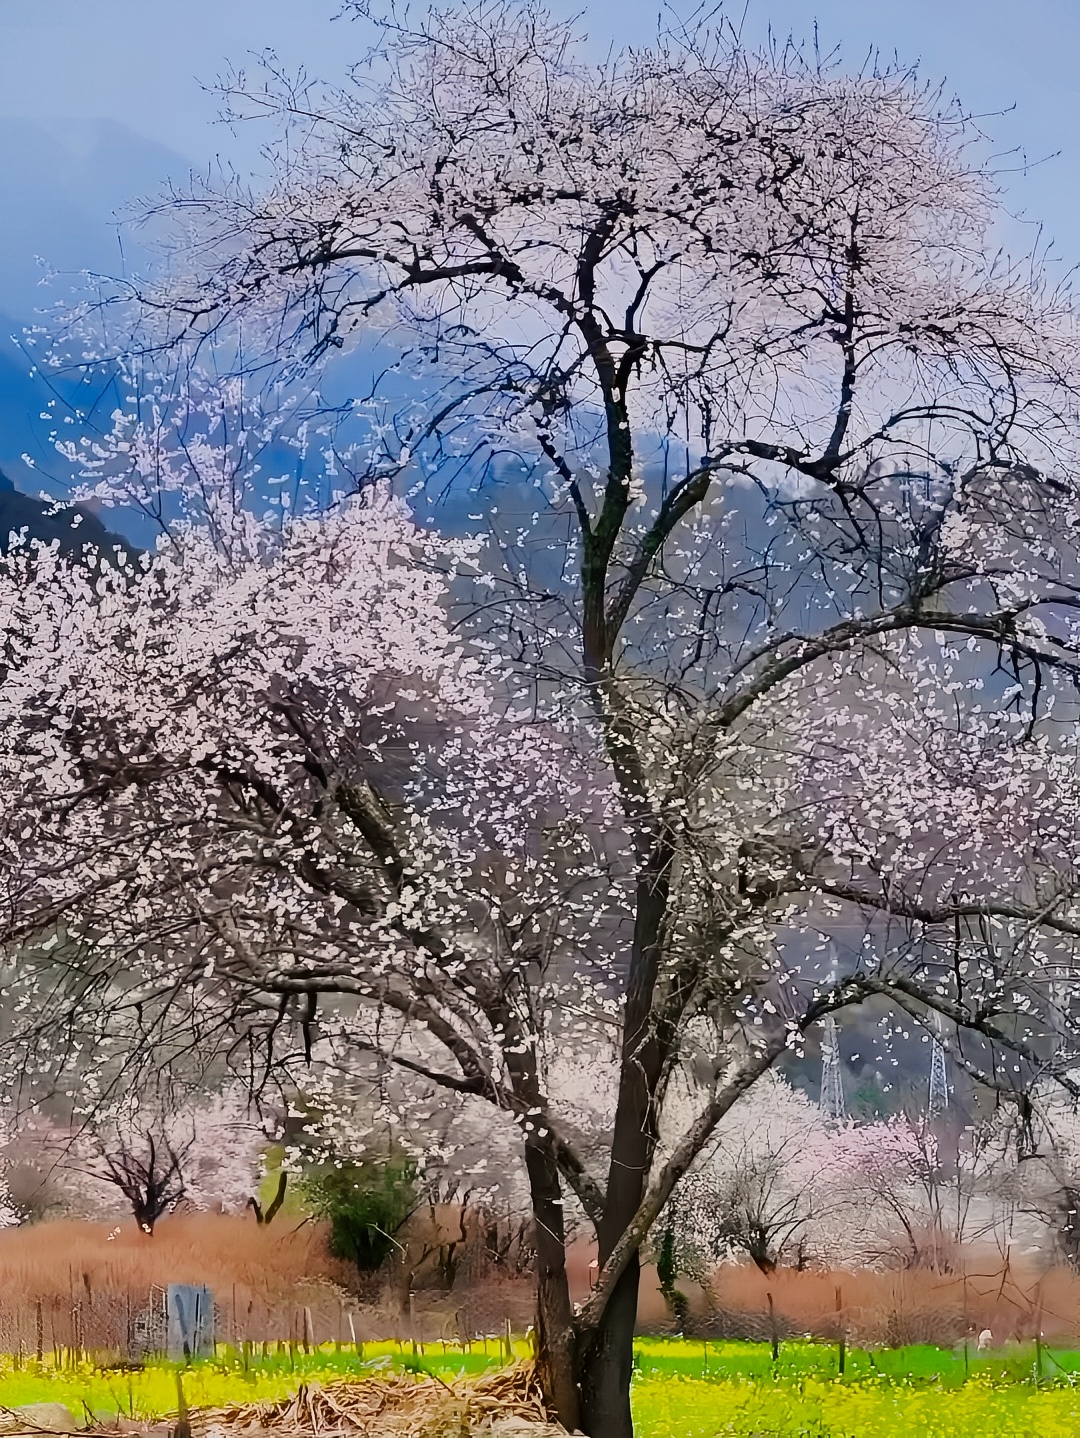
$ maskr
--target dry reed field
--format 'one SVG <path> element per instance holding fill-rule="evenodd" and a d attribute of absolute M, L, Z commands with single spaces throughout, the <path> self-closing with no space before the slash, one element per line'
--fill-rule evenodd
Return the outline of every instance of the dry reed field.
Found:
<path fill-rule="evenodd" d="M 996 1253 L 982 1262 L 972 1254 L 961 1271 L 942 1274 L 924 1270 L 867 1271 L 779 1269 L 767 1276 L 750 1264 L 721 1266 L 712 1276 L 708 1289 L 695 1294 L 693 1331 L 720 1337 L 770 1338 L 775 1327 L 780 1336 L 811 1335 L 832 1338 L 841 1327 L 850 1340 L 870 1348 L 924 1343 L 953 1344 L 989 1328 L 997 1342 L 1033 1340 L 1037 1330 L 1050 1342 L 1074 1347 L 1080 1337 L 1080 1274 L 1063 1267 L 1044 1269 L 1020 1262 L 1004 1263 Z M 657 1304 L 653 1296 L 642 1312 L 643 1326 L 656 1326 Z"/>
<path fill-rule="evenodd" d="M 224 1338 L 242 1328 L 251 1340 L 290 1336 L 297 1305 L 318 1311 L 324 1329 L 328 1293 L 336 1296 L 341 1267 L 328 1257 L 323 1229 L 315 1224 L 268 1229 L 243 1216 L 178 1215 L 162 1223 L 151 1238 L 139 1232 L 130 1221 L 114 1225 L 60 1219 L 0 1232 L 0 1351 L 16 1354 L 59 1349 L 114 1350 L 119 1353 L 152 1344 L 159 1297 L 169 1283 L 205 1284 L 215 1293 Z"/>
<path fill-rule="evenodd" d="M 310 1277 L 341 1278 L 341 1266 L 327 1256 L 324 1228 L 316 1223 L 260 1226 L 247 1215 L 196 1214 L 171 1216 L 162 1222 L 151 1238 L 139 1232 L 129 1220 L 113 1224 L 60 1219 L 0 1231 L 0 1285 L 9 1302 L 69 1294 L 72 1272 L 80 1285 L 88 1279 L 95 1293 L 144 1291 L 152 1285 L 173 1282 L 236 1284 L 245 1296 L 278 1292 Z"/>
<path fill-rule="evenodd" d="M 163 1297 L 168 1283 L 207 1285 L 215 1295 L 217 1338 L 227 1343 L 288 1343 L 311 1348 L 327 1342 L 370 1342 L 381 1338 L 466 1339 L 512 1326 L 523 1332 L 532 1318 L 531 1282 L 526 1278 L 501 1283 L 471 1275 L 451 1293 L 428 1290 L 409 1293 L 408 1273 L 402 1265 L 360 1298 L 354 1269 L 328 1255 L 326 1226 L 308 1219 L 259 1226 L 250 1215 L 203 1214 L 171 1216 L 160 1223 L 151 1238 L 139 1232 L 129 1220 L 115 1224 L 57 1220 L 0 1231 L 0 1352 L 16 1355 L 45 1351 L 110 1352 L 138 1357 L 162 1345 Z"/>
<path fill-rule="evenodd" d="M 301 1345 L 386 1339 L 463 1340 L 511 1327 L 522 1333 L 533 1316 L 530 1280 L 463 1272 L 451 1291 L 411 1285 L 403 1263 L 391 1271 L 382 1286 L 358 1296 L 353 1269 L 329 1256 L 325 1226 L 309 1220 L 258 1226 L 252 1216 L 203 1214 L 170 1216 L 149 1239 L 128 1221 L 115 1225 L 59 1220 L 0 1231 L 0 1352 L 32 1354 L 39 1348 L 126 1352 L 154 1346 L 146 1316 L 169 1283 L 206 1284 L 216 1296 L 218 1339 L 233 1343 L 291 1342 Z M 1031 1339 L 1038 1327 L 1047 1342 L 1069 1347 L 1080 1340 L 1080 1275 L 1064 1268 L 1046 1269 L 970 1253 L 963 1271 L 940 1274 L 924 1270 L 868 1271 L 778 1269 L 767 1276 L 750 1264 L 721 1265 L 705 1287 L 682 1280 L 690 1305 L 687 1333 L 706 1337 L 766 1340 L 808 1335 L 832 1339 L 842 1330 L 850 1342 L 875 1347 L 922 1343 L 952 1344 L 988 1328 L 998 1342 Z M 638 1327 L 645 1333 L 670 1333 L 674 1323 L 652 1268 L 645 1269 Z M 586 1296 L 591 1252 L 582 1245 L 571 1256 L 574 1297 Z"/>

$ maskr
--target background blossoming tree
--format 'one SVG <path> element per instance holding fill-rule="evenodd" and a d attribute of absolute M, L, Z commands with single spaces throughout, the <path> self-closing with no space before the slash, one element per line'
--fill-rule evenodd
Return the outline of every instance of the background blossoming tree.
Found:
<path fill-rule="evenodd" d="M 722 1118 L 825 1014 L 870 1000 L 943 1021 L 954 1062 L 1013 1095 L 1072 1063 L 1078 783 L 1069 737 L 1077 646 L 1076 313 L 1033 263 L 993 258 L 994 189 L 971 126 L 907 74 L 822 71 L 785 52 L 751 55 L 722 33 L 663 35 L 653 49 L 587 65 L 570 31 L 531 6 L 481 6 L 386 30 L 376 63 L 340 92 L 239 75 L 225 89 L 234 115 L 269 114 L 288 131 L 266 191 L 200 189 L 167 203 L 179 223 L 158 284 L 114 294 L 142 315 L 138 360 L 241 354 L 248 380 L 355 347 L 375 379 L 349 398 L 327 508 L 268 502 L 277 470 L 242 380 L 155 392 L 126 374 L 111 436 L 68 452 L 98 500 L 135 509 L 162 530 L 154 557 L 76 568 L 50 550 L 16 555 L 3 571 L 3 916 L 33 1037 L 74 1014 L 81 1053 L 184 1051 L 196 1030 L 259 1080 L 296 1044 L 323 1068 L 395 1070 L 457 1102 L 488 1102 L 517 1120 L 535 1223 L 542 1372 L 560 1418 L 597 1438 L 625 1438 L 641 1242 Z M 571 1050 L 609 1088 L 613 1113 L 599 1164 L 548 1073 Z M 564 1263 L 564 1204 L 575 1201 L 596 1231 L 600 1278 L 580 1312 L 571 1310 Z M 677 1071 L 695 1089 L 695 1117 L 659 1150 L 668 1082 Z M 431 527 L 416 527 L 395 495 L 469 494 Z M 487 549 L 447 536 L 468 510 Z"/>
<path fill-rule="evenodd" d="M 945 1230 L 961 1172 L 970 1179 L 968 1163 L 945 1174 L 933 1132 L 903 1116 L 861 1125 L 830 1122 L 807 1096 L 771 1073 L 729 1112 L 677 1192 L 668 1218 L 676 1252 L 688 1272 L 704 1277 L 719 1258 L 749 1259 L 765 1274 L 781 1266 L 937 1266 L 942 1252 L 953 1258 L 960 1238 Z"/>
<path fill-rule="evenodd" d="M 202 1102 L 165 1101 L 145 1092 L 128 1094 L 125 1101 L 75 1117 L 66 1139 L 56 1142 L 55 1161 L 61 1171 L 91 1179 L 91 1187 L 122 1193 L 139 1227 L 149 1236 L 161 1218 L 181 1206 L 195 1209 L 238 1212 L 250 1205 L 263 1175 L 263 1157 L 269 1145 L 268 1128 L 253 1114 L 243 1096 L 235 1091 L 197 1096 Z"/>

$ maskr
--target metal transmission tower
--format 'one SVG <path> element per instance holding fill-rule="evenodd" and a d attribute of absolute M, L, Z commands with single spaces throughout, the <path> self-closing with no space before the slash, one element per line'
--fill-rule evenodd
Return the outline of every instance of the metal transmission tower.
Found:
<path fill-rule="evenodd" d="M 1078 990 L 1077 979 L 1070 974 L 1065 977 L 1058 977 L 1050 981 L 1047 990 L 1047 996 L 1051 1011 L 1051 1022 L 1060 1034 L 1067 1026 L 1072 1014 L 1074 996 Z"/>
<path fill-rule="evenodd" d="M 930 1119 L 937 1117 L 949 1106 L 949 1090 L 947 1078 L 945 1050 L 936 1034 L 931 1041 L 931 1061 L 928 1091 L 928 1101 L 927 1112 Z"/>
<path fill-rule="evenodd" d="M 830 1013 L 825 1017 L 821 1044 L 822 1072 L 820 1098 L 820 1110 L 828 1121 L 840 1123 L 847 1117 L 846 1113 L 837 1025 L 834 1016 Z"/>

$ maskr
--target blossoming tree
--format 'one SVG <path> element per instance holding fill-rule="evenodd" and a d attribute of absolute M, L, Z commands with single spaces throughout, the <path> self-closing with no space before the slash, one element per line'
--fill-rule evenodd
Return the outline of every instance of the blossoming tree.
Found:
<path fill-rule="evenodd" d="M 770 1074 L 725 1116 L 676 1194 L 667 1222 L 676 1253 L 688 1270 L 705 1279 L 716 1260 L 749 1258 L 765 1273 L 781 1265 L 952 1270 L 978 1247 L 1007 1258 L 1010 1251 L 1031 1251 L 1031 1239 L 1043 1237 L 1022 1219 L 1024 1202 L 1030 1207 L 1041 1197 L 1060 1198 L 1061 1187 L 1050 1188 L 1029 1158 L 1018 1163 L 1017 1115 L 1007 1110 L 990 1113 L 965 1128 L 957 1141 L 942 1146 L 931 1122 L 901 1114 L 872 1122 L 832 1121 L 778 1075 Z M 1045 1105 L 1059 1117 L 1070 1110 L 1058 1099 Z M 1065 1157 L 1059 1145 L 1056 1155 L 1047 1142 L 1048 1156 Z"/>
<path fill-rule="evenodd" d="M 810 1234 L 836 1204 L 831 1180 L 831 1134 L 819 1109 L 778 1075 L 765 1075 L 719 1124 L 713 1139 L 679 1187 L 669 1220 L 677 1256 L 703 1278 L 717 1260 L 749 1258 L 766 1274 L 782 1264 L 801 1266 L 806 1259 L 827 1257 Z"/>
<path fill-rule="evenodd" d="M 906 74 L 825 72 L 788 53 L 749 54 L 723 35 L 681 34 L 592 67 L 569 29 L 530 5 L 481 6 L 386 30 L 377 65 L 339 92 L 236 77 L 227 90 L 234 114 L 272 114 L 289 130 L 266 192 L 201 189 L 168 204 L 182 221 L 160 282 L 115 293 L 148 317 L 139 355 L 189 353 L 220 339 L 253 375 L 355 346 L 376 378 L 346 405 L 351 439 L 331 454 L 341 495 L 324 510 L 267 500 L 277 479 L 242 385 L 153 396 L 125 383 L 112 436 L 67 451 L 100 501 L 134 507 L 163 531 L 153 556 L 76 569 L 49 549 L 22 552 L 0 571 L 4 934 L 35 1001 L 21 1012 L 30 1035 L 66 1013 L 81 1054 L 181 1049 L 193 1027 L 265 1073 L 293 1034 L 315 1063 L 398 1071 L 454 1100 L 489 1102 L 517 1120 L 536 1226 L 541 1370 L 559 1418 L 597 1438 L 626 1438 L 640 1245 L 724 1115 L 825 1015 L 873 997 L 920 1021 L 939 1013 L 955 1064 L 1010 1093 L 1073 1062 L 1078 778 L 1068 739 L 1077 648 L 1077 316 L 1032 262 L 1010 265 L 987 245 L 996 199 L 971 126 Z M 597 1167 L 548 1068 L 569 1050 L 611 1096 L 611 1126 Z M 487 550 L 413 523 L 395 493 L 466 490 Z M 599 1279 L 576 1313 L 566 1283 L 563 1204 L 577 1202 L 598 1237 Z M 659 1150 L 667 1084 L 677 1071 L 694 1087 L 695 1116 Z"/>
<path fill-rule="evenodd" d="M 155 1094 L 143 1085 L 133 1090 L 113 1084 L 72 1113 L 70 1121 L 38 1136 L 38 1148 L 67 1186 L 76 1207 L 98 1213 L 121 1194 L 141 1230 L 151 1237 L 159 1219 L 181 1207 L 203 1211 L 240 1212 L 251 1205 L 263 1174 L 263 1159 L 274 1124 L 256 1114 L 244 1093 L 234 1087 L 217 1093 Z"/>

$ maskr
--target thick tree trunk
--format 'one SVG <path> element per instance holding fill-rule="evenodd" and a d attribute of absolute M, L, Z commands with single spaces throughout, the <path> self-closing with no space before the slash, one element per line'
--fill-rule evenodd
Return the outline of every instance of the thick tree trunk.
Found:
<path fill-rule="evenodd" d="M 632 1221 L 641 1202 L 657 1139 L 655 1099 L 665 1056 L 652 1014 L 668 895 L 670 853 L 665 851 L 638 882 L 634 942 L 625 1004 L 620 1084 L 612 1143 L 605 1210 L 598 1234 L 601 1269 Z M 633 1438 L 630 1392 L 641 1261 L 635 1254 L 613 1291 L 596 1333 L 580 1360 L 583 1426 L 590 1438 Z"/>
<path fill-rule="evenodd" d="M 580 1426 L 580 1400 L 574 1361 L 575 1351 L 574 1321 L 565 1263 L 565 1229 L 558 1168 L 549 1151 L 538 1142 L 527 1142 L 525 1155 L 534 1217 L 537 1279 L 537 1350 L 539 1371 L 546 1401 L 564 1427 L 571 1432 Z"/>
<path fill-rule="evenodd" d="M 633 1438 L 630 1392 L 633 1363 L 633 1341 L 637 1315 L 640 1269 L 636 1254 L 620 1278 L 605 1309 L 602 1321 L 592 1342 L 581 1359 L 582 1426 L 589 1438 Z"/>

